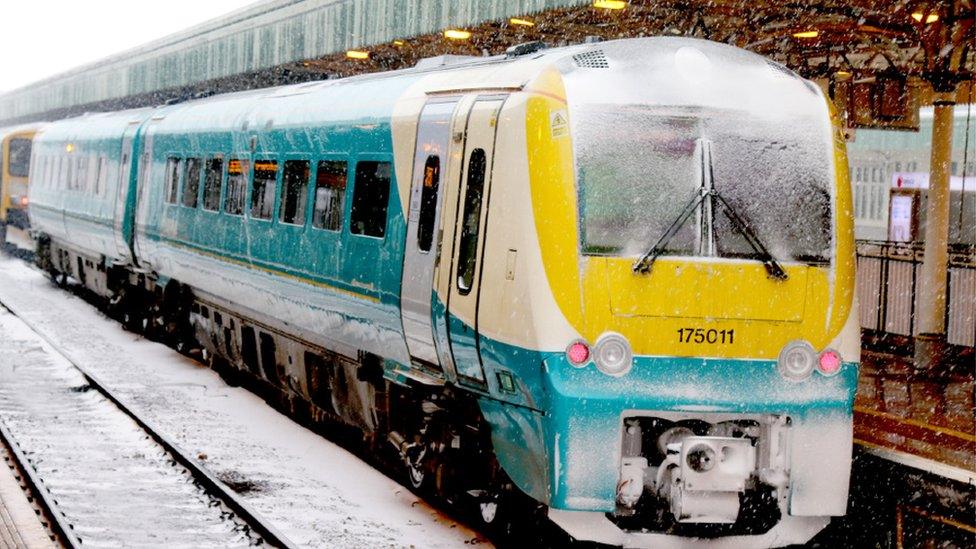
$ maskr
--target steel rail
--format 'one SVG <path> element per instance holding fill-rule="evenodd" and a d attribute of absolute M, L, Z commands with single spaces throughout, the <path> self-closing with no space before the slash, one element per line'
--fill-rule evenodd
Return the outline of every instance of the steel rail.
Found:
<path fill-rule="evenodd" d="M 10 455 L 19 471 L 25 478 L 28 489 L 47 520 L 48 529 L 56 536 L 63 546 L 69 549 L 81 549 L 81 541 L 74 535 L 72 525 L 59 509 L 57 503 L 38 477 L 37 473 L 13 439 L 5 425 L 0 420 L 0 442 Z"/>
<path fill-rule="evenodd" d="M 150 422 L 140 417 L 105 386 L 101 381 L 72 358 L 68 351 L 50 337 L 35 324 L 20 313 L 17 309 L 0 300 L 0 305 L 21 321 L 46 342 L 56 352 L 81 373 L 85 380 L 129 417 L 158 444 L 174 457 L 177 462 L 187 469 L 196 480 L 215 496 L 221 500 L 270 545 L 284 549 L 293 549 L 299 547 L 270 525 L 253 510 L 224 483 L 201 465 L 161 432 Z"/>

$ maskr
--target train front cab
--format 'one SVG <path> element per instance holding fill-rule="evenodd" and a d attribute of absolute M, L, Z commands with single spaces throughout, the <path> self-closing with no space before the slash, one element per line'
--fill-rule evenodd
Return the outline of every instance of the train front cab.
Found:
<path fill-rule="evenodd" d="M 852 407 L 859 356 L 854 300 L 854 263 L 850 194 L 843 143 L 826 100 L 816 88 L 783 68 L 740 50 L 696 40 L 610 42 L 569 57 L 534 80 L 505 111 L 524 113 L 531 231 L 537 237 L 540 274 L 549 287 L 490 292 L 500 286 L 506 258 L 494 220 L 484 255 L 485 277 L 496 272 L 481 297 L 501 311 L 524 311 L 523 327 L 514 313 L 505 318 L 479 311 L 481 363 L 507 365 L 526 395 L 523 405 L 544 409 L 544 416 L 483 398 L 482 409 L 491 422 L 498 460 L 520 488 L 550 505 L 550 517 L 577 538 L 627 545 L 679 544 L 690 537 L 748 546 L 773 546 L 805 542 L 846 509 L 852 442 Z M 516 270 L 531 269 L 536 257 L 521 242 Z M 537 359 L 542 362 L 540 379 L 533 378 L 532 368 L 511 365 Z M 500 341 L 529 341 L 537 356 Z M 491 211 L 501 209 L 505 199 L 497 195 Z M 507 221 L 517 227 L 517 213 L 509 213 Z M 504 176 L 496 158 L 495 181 Z"/>
<path fill-rule="evenodd" d="M 27 229 L 29 225 L 27 212 L 28 200 L 28 182 L 30 167 L 32 144 L 36 130 L 30 129 L 14 130 L 3 136 L 0 142 L 0 187 L 0 236 L 4 236 L 8 225 L 22 229 Z"/>

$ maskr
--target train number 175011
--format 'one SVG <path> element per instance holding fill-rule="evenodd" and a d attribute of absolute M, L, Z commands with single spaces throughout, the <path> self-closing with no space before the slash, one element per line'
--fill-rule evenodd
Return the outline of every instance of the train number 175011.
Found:
<path fill-rule="evenodd" d="M 678 333 L 679 343 L 691 343 L 726 344 L 730 344 L 734 343 L 734 329 L 722 330 L 698 328 L 678 328 Z"/>

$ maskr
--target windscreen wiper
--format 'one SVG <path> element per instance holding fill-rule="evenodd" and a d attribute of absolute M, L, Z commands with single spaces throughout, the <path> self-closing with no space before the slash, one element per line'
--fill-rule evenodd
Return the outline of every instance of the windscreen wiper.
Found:
<path fill-rule="evenodd" d="M 679 215 L 672 223 L 651 249 L 638 259 L 633 265 L 632 270 L 636 273 L 645 274 L 650 272 L 654 262 L 664 251 L 666 246 L 697 209 L 710 193 L 708 192 L 702 192 L 692 198 Z"/>
<path fill-rule="evenodd" d="M 735 230 L 741 234 L 757 254 L 757 259 L 762 262 L 770 278 L 777 280 L 785 280 L 789 277 L 782 267 L 769 252 L 755 233 L 713 186 L 713 170 L 710 145 L 708 141 L 702 140 L 701 146 L 702 162 L 702 183 L 697 196 L 693 197 L 652 248 L 635 262 L 632 269 L 635 273 L 645 274 L 649 272 L 657 258 L 663 253 L 667 245 L 691 216 L 705 201 L 709 200 L 710 207 L 707 215 L 713 216 L 715 199 L 722 207 L 723 211 Z M 711 218 L 706 223 L 708 235 L 710 253 L 714 253 L 714 228 Z"/>
<path fill-rule="evenodd" d="M 716 198 L 723 207 L 723 212 L 729 220 L 734 228 L 741 234 L 758 255 L 758 260 L 762 262 L 767 272 L 769 277 L 778 280 L 784 280 L 788 279 L 788 275 L 779 263 L 773 257 L 744 220 L 740 217 L 726 200 L 718 192 L 713 190 L 711 194 Z"/>

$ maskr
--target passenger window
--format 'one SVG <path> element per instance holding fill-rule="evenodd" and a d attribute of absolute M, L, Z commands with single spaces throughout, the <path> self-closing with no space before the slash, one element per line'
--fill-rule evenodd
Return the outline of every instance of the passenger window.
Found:
<path fill-rule="evenodd" d="M 203 209 L 211 211 L 219 211 L 220 203 L 221 182 L 223 170 L 223 159 L 220 157 L 215 157 L 207 160 L 207 164 L 205 173 L 204 194 L 204 198 Z"/>
<path fill-rule="evenodd" d="M 479 148 L 472 151 L 468 165 L 468 176 L 464 202 L 462 231 L 459 250 L 457 281 L 458 289 L 462 295 L 466 295 L 470 292 L 475 272 L 477 245 L 479 235 L 482 198 L 486 166 L 486 159 L 484 150 Z"/>
<path fill-rule="evenodd" d="M 310 162 L 301 160 L 290 160 L 285 162 L 283 176 L 283 194 L 279 219 L 284 223 L 302 225 L 305 221 L 305 211 L 307 203 L 307 190 L 310 173 Z"/>
<path fill-rule="evenodd" d="M 168 157 L 165 172 L 165 184 L 164 191 L 165 201 L 172 204 L 176 204 L 179 184 L 179 178 L 181 163 L 181 159 L 174 157 Z"/>
<path fill-rule="evenodd" d="M 70 190 L 74 190 L 77 188 L 75 179 L 76 167 L 75 157 L 70 157 L 66 160 L 67 170 L 67 188 Z"/>
<path fill-rule="evenodd" d="M 440 161 L 438 155 L 429 155 L 425 163 L 423 185 L 422 189 L 417 238 L 417 244 L 419 249 L 424 252 L 430 252 L 434 231 L 434 226 L 437 203 L 437 197 L 439 182 Z"/>
<path fill-rule="evenodd" d="M 339 161 L 323 160 L 318 163 L 315 194 L 315 203 L 313 215 L 313 227 L 336 231 L 341 230 L 344 201 L 344 196 L 347 180 L 347 162 Z"/>
<path fill-rule="evenodd" d="M 186 158 L 185 173 L 183 185 L 182 204 L 187 207 L 193 208 L 197 207 L 198 200 L 201 170 L 201 162 L 199 158 Z"/>
<path fill-rule="evenodd" d="M 271 219 L 273 211 L 276 190 L 277 162 L 269 160 L 255 161 L 250 214 L 252 218 L 261 219 Z"/>
<path fill-rule="evenodd" d="M 356 167 L 354 192 L 351 213 L 350 231 L 354 234 L 383 238 L 385 234 L 386 222 L 391 175 L 391 166 L 389 162 L 363 161 L 357 163 Z"/>
<path fill-rule="evenodd" d="M 233 215 L 243 215 L 245 203 L 246 189 L 246 184 L 249 168 L 249 160 L 231 159 L 228 164 L 227 189 L 224 208 L 226 213 Z"/>
<path fill-rule="evenodd" d="M 93 180 L 94 184 L 93 194 L 96 196 L 101 196 L 101 183 L 102 171 L 104 167 L 103 159 L 100 157 L 96 157 L 94 164 L 94 176 Z"/>
<path fill-rule="evenodd" d="M 101 170 L 100 174 L 101 178 L 100 183 L 100 194 L 104 197 L 107 193 L 107 185 L 109 174 L 108 165 L 108 161 L 105 156 L 100 157 Z"/>
<path fill-rule="evenodd" d="M 77 188 L 83 192 L 87 193 L 89 189 L 88 174 L 88 169 L 87 158 L 82 156 L 76 157 L 76 182 Z"/>

